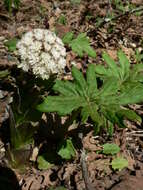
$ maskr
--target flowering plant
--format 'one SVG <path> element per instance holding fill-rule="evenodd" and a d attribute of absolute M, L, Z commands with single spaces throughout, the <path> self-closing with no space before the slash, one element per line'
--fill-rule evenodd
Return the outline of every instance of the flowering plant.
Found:
<path fill-rule="evenodd" d="M 34 75 L 43 79 L 47 79 L 49 78 L 51 74 L 60 74 L 63 72 L 66 65 L 66 58 L 65 60 L 66 54 L 66 50 L 63 43 L 61 39 L 57 37 L 54 33 L 48 30 L 44 29 L 33 29 L 33 30 L 24 34 L 22 38 L 17 44 L 18 53 L 19 53 L 21 59 L 21 63 L 17 66 L 25 71 L 32 71 Z"/>

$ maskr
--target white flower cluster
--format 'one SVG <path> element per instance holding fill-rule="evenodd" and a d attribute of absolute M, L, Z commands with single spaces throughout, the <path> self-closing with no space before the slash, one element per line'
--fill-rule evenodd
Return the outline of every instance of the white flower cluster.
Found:
<path fill-rule="evenodd" d="M 66 50 L 63 43 L 61 39 L 57 37 L 54 33 L 48 30 L 44 29 L 33 29 L 33 30 L 24 34 L 22 38 L 17 44 L 18 53 L 19 53 L 21 59 L 21 63 L 17 66 L 25 71 L 32 71 L 34 75 L 43 79 L 47 79 L 49 78 L 51 74 L 60 74 L 63 72 L 66 65 Z"/>

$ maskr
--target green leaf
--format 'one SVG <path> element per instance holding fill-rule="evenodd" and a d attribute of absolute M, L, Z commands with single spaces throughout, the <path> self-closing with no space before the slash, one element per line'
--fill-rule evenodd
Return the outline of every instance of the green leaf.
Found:
<path fill-rule="evenodd" d="M 117 110 L 111 107 L 111 110 L 110 107 L 107 107 L 109 108 L 104 111 L 102 110 L 103 113 L 106 119 L 108 120 L 113 124 L 117 124 L 119 127 L 124 128 L 126 127 L 124 123 L 124 118 L 120 117 L 116 114 Z"/>
<path fill-rule="evenodd" d="M 59 155 L 64 159 L 68 160 L 72 158 L 73 157 L 75 157 L 76 153 L 76 151 L 74 147 L 71 139 L 66 139 L 68 140 L 64 141 L 58 151 L 58 155 Z"/>
<path fill-rule="evenodd" d="M 117 76 L 115 77 L 119 78 L 119 70 L 117 65 L 113 59 L 106 53 L 104 52 L 102 56 L 105 61 L 110 69 L 111 69 L 112 73 L 112 76 Z"/>
<path fill-rule="evenodd" d="M 113 136 L 114 128 L 113 122 L 112 124 L 109 120 L 107 126 L 107 132 L 110 137 L 111 137 Z"/>
<path fill-rule="evenodd" d="M 113 159 L 111 163 L 113 169 L 115 170 L 119 170 L 120 171 L 126 167 L 128 167 L 128 162 L 125 158 L 119 157 L 114 159 Z"/>
<path fill-rule="evenodd" d="M 8 11 L 11 12 L 12 5 L 12 1 L 14 0 L 4 0 L 5 5 Z"/>
<path fill-rule="evenodd" d="M 44 156 L 40 155 L 42 156 L 38 156 L 37 162 L 38 164 L 38 168 L 41 170 L 45 170 L 49 169 L 54 165 L 52 164 L 45 159 Z"/>
<path fill-rule="evenodd" d="M 96 53 L 94 49 L 89 45 L 91 44 L 85 44 L 84 49 L 83 49 L 86 54 L 87 52 L 88 56 L 89 56 L 93 58 L 96 58 Z"/>
<path fill-rule="evenodd" d="M 138 48 L 135 53 L 135 57 L 136 61 L 137 64 L 141 63 L 143 58 L 143 54 L 139 52 Z"/>
<path fill-rule="evenodd" d="M 85 123 L 87 120 L 89 116 L 94 122 L 100 126 L 102 125 L 103 121 L 101 117 L 97 111 L 98 108 L 96 104 L 90 104 L 90 102 L 86 104 L 88 105 L 84 107 L 83 107 L 81 111 L 82 122 Z"/>
<path fill-rule="evenodd" d="M 84 106 L 85 102 L 83 98 L 79 96 L 75 97 L 67 96 L 68 97 L 64 96 L 47 96 L 49 97 L 45 98 L 44 102 L 37 106 L 37 108 L 39 111 L 46 112 L 56 112 L 60 115 L 65 115 L 70 113 L 74 110 L 79 108 L 80 107 Z"/>
<path fill-rule="evenodd" d="M 135 82 L 139 82 L 143 83 L 143 74 L 142 73 L 138 73 L 138 75 L 137 73 L 135 77 L 134 75 L 134 80 Z"/>
<path fill-rule="evenodd" d="M 103 79 L 105 80 L 100 80 L 100 84 L 97 84 L 95 68 L 97 67 L 93 65 L 89 65 L 88 70 L 87 68 L 86 79 L 84 76 L 76 67 L 73 67 L 72 70 L 73 81 L 57 81 L 53 88 L 59 95 L 55 96 L 49 96 L 44 99 L 44 102 L 37 107 L 39 111 L 44 112 L 56 112 L 60 115 L 64 115 L 69 114 L 76 110 L 80 111 L 81 118 L 83 123 L 84 123 L 88 120 L 89 116 L 94 123 L 94 125 L 99 129 L 102 127 L 106 127 L 109 123 L 112 128 L 115 123 L 120 127 L 125 127 L 124 120 L 127 119 L 137 121 L 141 121 L 140 117 L 136 115 L 133 111 L 120 111 L 126 109 L 122 106 L 126 106 L 129 104 L 139 103 L 143 101 L 143 84 L 138 82 L 132 81 L 125 82 L 121 84 L 119 79 L 114 76 Z"/>
<path fill-rule="evenodd" d="M 96 94 L 97 90 L 97 83 L 95 71 L 95 65 L 91 64 L 91 66 L 90 64 L 87 70 L 86 76 L 88 88 L 89 97 L 90 95 L 93 96 Z"/>
<path fill-rule="evenodd" d="M 69 44 L 72 40 L 74 37 L 74 36 L 73 32 L 68 32 L 62 39 L 63 43 L 65 44 Z"/>
<path fill-rule="evenodd" d="M 132 101 L 134 95 L 135 97 L 135 92 L 133 95 L 133 90 L 131 91 L 132 93 L 130 93 L 130 89 L 134 88 L 135 90 L 136 85 L 138 89 L 138 87 L 143 81 L 143 73 L 142 75 L 143 69 L 143 64 L 138 64 L 132 65 L 131 69 L 130 67 L 130 63 L 128 59 L 124 53 L 120 50 L 121 51 L 118 51 L 119 64 L 116 64 L 114 60 L 106 53 L 103 54 L 103 57 L 107 64 L 107 67 L 106 67 L 102 65 L 96 65 L 95 68 L 96 75 L 106 82 L 107 81 L 111 79 L 111 78 L 117 82 L 118 80 L 118 91 L 123 92 L 117 95 L 121 95 L 121 97 L 118 97 L 122 99 L 122 97 L 126 93 L 131 95 L 132 97 L 129 101 L 131 100 L 130 104 Z M 136 103 L 140 102 L 142 98 L 137 96 L 134 100 Z M 142 93 L 141 86 L 141 88 L 137 90 L 137 92 L 138 94 L 140 90 L 140 96 Z M 122 104 L 119 99 L 118 101 L 120 102 L 117 104 Z M 125 101 L 126 102 L 126 98 L 127 97 L 123 98 Z M 125 103 L 125 104 L 129 104 L 127 103 Z M 115 97 L 112 99 L 114 99 Z M 117 102 L 117 100 L 115 101 Z"/>
<path fill-rule="evenodd" d="M 103 145 L 103 154 L 107 154 L 108 155 L 109 154 L 113 155 L 118 153 L 120 150 L 119 146 L 115 144 L 111 144 L 107 143 Z"/>
<path fill-rule="evenodd" d="M 85 122 L 89 119 L 88 118 L 90 115 L 88 108 L 88 105 L 87 107 L 83 107 L 81 110 L 81 115 L 83 124 L 84 123 L 87 123 Z"/>
<path fill-rule="evenodd" d="M 100 115 L 97 110 L 98 110 L 98 106 L 95 104 L 93 104 L 89 103 L 88 106 L 88 111 L 91 118 L 98 126 L 101 126 L 103 123 L 102 117 Z"/>
<path fill-rule="evenodd" d="M 78 35 L 77 38 L 72 40 L 69 44 L 69 45 L 75 53 L 76 53 L 81 57 L 83 57 L 84 53 L 86 53 L 91 57 L 95 58 L 96 56 L 96 52 L 92 49 L 90 45 L 89 40 L 86 35 L 85 33 L 82 33 Z"/>
<path fill-rule="evenodd" d="M 75 96 L 73 95 L 78 96 L 79 95 L 76 89 L 76 85 L 68 81 L 64 81 L 56 80 L 56 84 L 54 85 L 53 89 L 58 92 L 65 96 Z"/>
<path fill-rule="evenodd" d="M 0 81 L 3 77 L 4 78 L 10 74 L 11 73 L 7 70 L 2 70 L 4 71 L 0 71 Z"/>
<path fill-rule="evenodd" d="M 58 20 L 58 23 L 65 25 L 66 25 L 67 21 L 67 20 L 65 16 L 66 15 L 61 15 Z"/>
<path fill-rule="evenodd" d="M 139 115 L 135 113 L 135 111 L 127 109 L 123 109 L 117 112 L 117 113 L 119 116 L 120 117 L 126 118 L 132 121 L 135 121 L 140 123 L 141 125 L 142 119 Z"/>
<path fill-rule="evenodd" d="M 103 76 L 107 77 L 111 77 L 111 75 L 112 73 L 108 71 L 110 70 L 104 67 L 106 66 L 100 65 L 96 65 L 95 67 L 95 71 L 97 75 L 97 76 L 101 77 L 99 76 L 105 77 Z"/>
<path fill-rule="evenodd" d="M 16 9 L 18 9 L 20 4 L 20 0 L 14 0 L 14 5 Z"/>
<path fill-rule="evenodd" d="M 14 4 L 14 8 L 17 9 L 18 9 L 20 4 L 20 0 L 4 0 L 5 5 L 9 12 L 11 12 L 11 11 L 13 7 Z"/>
<path fill-rule="evenodd" d="M 75 67 L 73 65 L 72 70 L 72 75 L 74 79 L 77 86 L 77 90 L 81 96 L 86 96 L 87 86 L 87 84 L 82 73 Z"/>
<path fill-rule="evenodd" d="M 8 47 L 8 50 L 11 51 L 11 52 L 16 50 L 16 46 L 18 39 L 16 38 L 12 38 L 14 39 L 8 40 L 9 41 L 5 42 L 5 46 Z"/>
<path fill-rule="evenodd" d="M 139 72 L 143 72 L 143 64 L 137 64 L 133 65 L 133 70 L 132 68 L 133 73 L 137 73 L 136 74 Z"/>
<path fill-rule="evenodd" d="M 124 89 L 123 93 L 118 97 L 118 100 L 121 106 L 122 105 L 133 104 L 142 102 L 143 100 L 143 85 L 139 83 L 134 86 L 131 85 L 129 88 Z"/>
<path fill-rule="evenodd" d="M 39 99 L 41 99 L 40 95 L 40 91 L 38 90 L 34 87 L 35 83 L 35 79 L 34 78 L 32 82 L 32 77 L 30 81 L 24 84 L 22 84 L 22 80 L 20 80 L 26 76 L 21 75 L 21 79 L 18 81 L 17 79 L 17 85 L 18 91 L 17 95 L 16 92 L 13 97 L 12 108 L 13 113 L 16 127 L 25 123 L 36 122 L 41 118 L 41 113 L 35 108 L 37 105 L 37 101 L 39 104 Z"/>
<path fill-rule="evenodd" d="M 36 127 L 31 126 L 30 124 L 26 123 L 20 126 L 16 127 L 16 125 L 15 125 L 13 116 L 12 116 L 10 112 L 10 131 L 11 147 L 12 149 L 17 150 L 22 148 L 28 145 L 33 143 L 33 136 L 36 130 Z"/>
<path fill-rule="evenodd" d="M 100 91 L 99 95 L 101 95 L 101 99 L 103 96 L 103 98 L 107 98 L 107 96 L 111 95 L 116 94 L 119 88 L 119 86 L 118 81 L 113 78 L 109 78 L 109 79 L 105 81 Z"/>
<path fill-rule="evenodd" d="M 102 56 L 103 56 L 103 58 L 107 64 L 108 67 L 103 66 L 101 65 L 97 65 L 95 68 L 96 73 L 100 76 L 99 77 L 105 78 L 109 78 L 116 77 L 122 85 L 122 82 L 126 81 L 131 76 L 133 75 L 130 72 L 130 63 L 128 59 L 124 53 L 120 50 L 119 52 L 118 50 L 119 65 L 117 64 L 116 63 L 108 54 L 104 52 Z"/>
<path fill-rule="evenodd" d="M 118 50 L 118 57 L 120 62 L 121 70 L 121 74 L 123 80 L 124 78 L 129 76 L 130 64 L 128 59 L 126 55 L 120 50 L 119 52 Z"/>

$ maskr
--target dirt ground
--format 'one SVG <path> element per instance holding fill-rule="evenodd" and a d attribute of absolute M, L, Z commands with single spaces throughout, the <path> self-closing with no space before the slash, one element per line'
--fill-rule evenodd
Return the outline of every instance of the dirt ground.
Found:
<path fill-rule="evenodd" d="M 69 161 L 65 161 L 54 165 L 51 169 L 45 170 L 39 170 L 33 165 L 28 167 L 26 171 L 21 174 L 18 170 L 14 170 L 7 168 L 4 160 L 5 148 L 5 143 L 2 137 L 3 127 L 8 124 L 9 115 L 6 111 L 6 107 L 10 104 L 11 98 L 14 94 L 13 89 L 15 85 L 15 80 L 17 80 L 17 72 L 14 71 L 16 63 L 16 58 L 14 53 L 8 51 L 4 44 L 4 41 L 15 37 L 20 38 L 24 32 L 28 31 L 34 28 L 45 28 L 56 32 L 59 37 L 63 37 L 67 32 L 72 31 L 77 35 L 82 32 L 86 32 L 90 39 L 90 41 L 97 54 L 96 59 L 90 58 L 85 55 L 83 58 L 80 58 L 69 49 L 67 47 L 67 65 L 69 72 L 71 68 L 71 61 L 75 61 L 78 66 L 84 73 L 89 63 L 99 64 L 102 62 L 101 53 L 106 50 L 110 56 L 115 59 L 117 58 L 117 50 L 122 49 L 134 64 L 134 52 L 138 49 L 143 52 L 143 0 L 132 0 L 128 1 L 133 7 L 130 11 L 127 5 L 127 1 L 122 1 L 125 7 L 125 12 L 118 9 L 112 1 L 108 0 L 83 0 L 78 4 L 73 4 L 68 0 L 21 0 L 21 4 L 19 10 L 13 10 L 11 14 L 6 10 L 2 0 L 0 2 L 0 70 L 7 69 L 12 71 L 13 77 L 5 81 L 0 82 L 0 128 L 2 129 L 0 132 L 1 139 L 0 144 L 0 184 L 7 182 L 13 189 L 30 190 L 45 190 L 51 187 L 55 188 L 59 186 L 63 186 L 68 190 L 143 190 L 143 137 L 142 124 L 140 125 L 127 121 L 127 129 L 116 129 L 112 138 L 108 138 L 104 133 L 100 136 L 95 137 L 93 131 L 89 130 L 87 125 L 87 131 L 82 140 L 83 147 L 78 147 L 76 159 Z M 116 143 L 121 149 L 119 155 L 124 156 L 128 161 L 128 168 L 118 171 L 113 171 L 110 165 L 111 156 L 104 155 L 96 152 L 101 149 L 101 145 L 108 142 Z M 142 116 L 143 114 L 142 105 L 134 105 L 134 109 Z M 67 21 L 58 21 L 62 14 Z M 86 157 L 81 153 L 86 149 Z M 82 131 L 82 125 L 78 128 Z M 114 17 L 110 16 L 113 11 Z M 2 189 L 6 189 L 5 185 Z M 142 8 L 142 10 L 137 10 Z"/>

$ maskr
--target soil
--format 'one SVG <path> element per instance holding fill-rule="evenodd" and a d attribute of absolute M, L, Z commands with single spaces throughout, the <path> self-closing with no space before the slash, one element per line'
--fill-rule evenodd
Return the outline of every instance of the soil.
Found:
<path fill-rule="evenodd" d="M 7 167 L 5 156 L 5 152 L 9 137 L 6 127 L 9 125 L 10 115 L 6 108 L 12 103 L 12 98 L 16 92 L 17 80 L 19 80 L 19 69 L 17 72 L 16 65 L 17 59 L 14 52 L 9 52 L 6 46 L 4 45 L 5 41 L 15 37 L 20 38 L 22 34 L 34 28 L 45 28 L 56 32 L 59 37 L 63 37 L 67 32 L 72 31 L 77 35 L 82 32 L 86 32 L 90 39 L 90 43 L 97 53 L 97 57 L 94 59 L 90 58 L 86 55 L 81 59 L 67 47 L 67 74 L 65 78 L 70 77 L 71 63 L 72 61 L 76 62 L 78 68 L 85 72 L 89 63 L 99 64 L 102 63 L 101 52 L 106 51 L 112 58 L 117 59 L 117 51 L 121 48 L 134 64 L 134 53 L 138 47 L 141 53 L 143 50 L 143 0 L 129 0 L 128 2 L 132 5 L 132 9 L 128 11 L 127 1 L 122 1 L 125 8 L 124 13 L 115 5 L 114 1 L 106 0 L 83 0 L 78 4 L 73 4 L 70 0 L 21 0 L 21 4 L 18 10 L 14 9 L 9 13 L 6 9 L 3 1 L 0 1 L 0 70 L 8 69 L 12 73 L 10 77 L 0 82 L 0 135 L 1 139 L 0 144 L 0 189 L 42 190 L 62 186 L 69 190 L 143 190 L 143 135 L 142 124 L 126 121 L 127 129 L 118 129 L 116 125 L 113 136 L 109 138 L 104 132 L 99 136 L 95 136 L 89 125 L 83 127 L 79 122 L 78 126 L 70 126 L 69 134 L 76 139 L 82 130 L 86 128 L 85 134 L 77 147 L 77 153 L 76 158 L 69 161 L 60 161 L 57 159 L 53 167 L 47 170 L 39 170 L 35 164 L 30 164 L 22 174 L 19 170 Z M 128 167 L 120 171 L 114 171 L 110 164 L 112 156 L 100 154 L 101 144 L 108 143 L 116 143 L 121 149 L 119 156 L 125 157 L 128 161 Z M 38 143 L 44 150 L 50 148 L 55 145 L 54 137 L 45 141 L 43 132 L 32 149 L 33 153 Z M 133 109 L 143 116 L 142 105 L 134 105 Z M 58 22 L 62 14 L 66 19 L 65 24 Z M 55 122 L 51 118 L 51 125 L 58 126 L 62 123 L 55 124 L 60 121 L 58 120 Z M 31 79 L 29 75 L 23 81 L 23 85 Z M 36 160 L 37 155 L 33 155 L 32 160 Z M 111 12 L 114 12 L 114 18 L 111 17 Z M 22 154 L 22 160 L 26 152 Z M 44 120 L 46 130 L 47 124 Z"/>

